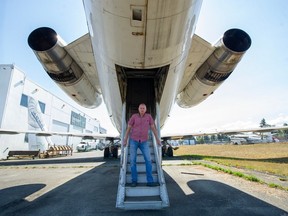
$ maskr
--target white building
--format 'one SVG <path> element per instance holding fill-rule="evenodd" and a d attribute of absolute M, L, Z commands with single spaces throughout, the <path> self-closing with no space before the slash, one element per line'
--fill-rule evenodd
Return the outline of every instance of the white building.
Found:
<path fill-rule="evenodd" d="M 95 133 L 106 133 L 105 129 L 100 127 L 100 122 L 96 119 L 90 117 L 49 92 L 27 78 L 24 73 L 12 64 L 0 64 L 0 128 L 6 129 L 25 130 L 58 131 L 56 132 Z M 18 135 L 0 135 L 0 159 L 5 158 L 10 150 L 39 150 L 44 151 L 51 145 L 71 145 L 75 149 L 81 138 L 60 136 L 45 137 L 41 137 L 29 134 L 20 134 Z"/>

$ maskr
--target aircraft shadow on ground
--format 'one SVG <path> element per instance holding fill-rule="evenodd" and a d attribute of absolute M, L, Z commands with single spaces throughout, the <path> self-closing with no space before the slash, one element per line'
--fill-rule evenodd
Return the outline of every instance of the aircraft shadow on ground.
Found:
<path fill-rule="evenodd" d="M 100 165 L 70 180 L 64 184 L 57 187 L 31 202 L 23 199 L 27 196 L 46 186 L 42 184 L 20 185 L 12 188 L 7 188 L 0 191 L 1 207 L 0 215 L 40 215 L 42 216 L 71 215 L 75 216 L 80 215 L 90 216 L 88 215 L 134 215 L 140 216 L 145 215 L 149 216 L 158 215 L 172 216 L 179 215 L 219 215 L 223 216 L 240 215 L 286 215 L 285 211 L 273 206 L 235 188 L 219 182 L 208 180 L 193 180 L 188 182 L 188 186 L 192 189 L 194 193 L 190 195 L 185 195 L 174 179 L 165 173 L 167 187 L 171 206 L 162 210 L 138 211 L 126 211 L 115 208 L 117 192 L 119 172 L 119 166 L 115 166 L 110 160 L 105 163 Z"/>
<path fill-rule="evenodd" d="M 27 185 L 21 185 L 13 187 L 7 188 L 0 190 L 0 215 L 1 215 L 8 209 L 16 205 L 18 205 L 24 202 L 27 202 L 23 199 L 31 194 L 32 194 L 45 187 L 45 184 L 29 184 Z"/>

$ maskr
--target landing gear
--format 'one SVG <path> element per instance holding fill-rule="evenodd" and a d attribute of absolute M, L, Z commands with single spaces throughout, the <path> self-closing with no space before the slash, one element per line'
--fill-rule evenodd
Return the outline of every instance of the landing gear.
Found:
<path fill-rule="evenodd" d="M 165 157 L 166 149 L 166 145 L 163 145 L 162 148 L 162 157 Z"/>
<path fill-rule="evenodd" d="M 118 147 L 119 149 L 118 145 L 119 141 L 118 142 L 114 142 L 114 140 L 110 140 L 110 142 L 104 149 L 104 158 L 110 158 L 108 157 L 118 158 Z"/>
<path fill-rule="evenodd" d="M 109 158 L 110 152 L 110 147 L 105 147 L 104 152 L 104 158 Z"/>
<path fill-rule="evenodd" d="M 167 152 L 166 153 L 168 157 L 173 157 L 173 149 L 170 145 L 167 149 Z"/>
<path fill-rule="evenodd" d="M 166 141 L 163 142 L 162 151 L 162 157 L 168 156 L 169 157 L 173 157 L 173 149 L 171 145 Z"/>
<path fill-rule="evenodd" d="M 112 149 L 112 157 L 117 158 L 118 158 L 118 146 L 113 146 Z"/>

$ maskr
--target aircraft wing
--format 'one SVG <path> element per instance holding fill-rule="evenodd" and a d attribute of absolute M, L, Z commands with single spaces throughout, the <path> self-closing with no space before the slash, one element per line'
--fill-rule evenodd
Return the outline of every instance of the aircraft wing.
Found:
<path fill-rule="evenodd" d="M 119 136 L 120 135 L 105 134 L 101 134 L 85 133 L 81 133 L 63 132 L 59 132 L 45 131 L 27 130 L 16 130 L 4 129 L 0 128 L 0 135 L 14 135 L 27 133 L 28 134 L 34 134 L 37 136 L 44 136 L 44 137 L 48 136 L 52 136 L 56 135 L 60 136 L 79 137 L 92 137 L 96 139 L 98 138 L 99 139 L 103 138 L 108 139 L 120 139 Z"/>
<path fill-rule="evenodd" d="M 92 45 L 89 33 L 88 33 L 83 36 L 72 42 L 66 46 L 64 48 L 81 68 L 86 75 L 91 83 L 97 90 L 101 94 L 101 90 L 99 82 L 98 74 L 93 52 Z"/>
<path fill-rule="evenodd" d="M 269 127 L 255 128 L 239 129 L 234 130 L 230 130 L 218 131 L 219 134 L 225 134 L 230 135 L 238 133 L 251 132 L 258 132 L 260 133 L 271 132 L 279 130 L 287 130 L 288 128 L 288 126 L 278 126 L 276 127 Z"/>
<path fill-rule="evenodd" d="M 182 91 L 192 78 L 196 72 L 197 70 L 215 50 L 215 47 L 213 46 L 198 35 L 194 34 L 192 39 L 192 43 L 189 52 L 184 73 L 178 93 Z"/>
<path fill-rule="evenodd" d="M 226 130 L 219 131 L 215 130 L 216 131 L 198 132 L 185 133 L 171 134 L 173 133 L 162 135 L 161 138 L 164 139 L 168 140 L 187 139 L 191 139 L 195 136 L 204 136 L 209 135 L 224 134 L 229 135 L 238 134 L 244 132 L 259 132 L 263 133 L 267 132 L 271 132 L 279 130 L 288 130 L 288 126 L 276 126 L 278 127 L 273 127 L 255 128 L 242 129 Z"/>
<path fill-rule="evenodd" d="M 164 134 L 162 135 L 161 133 L 161 138 L 164 140 L 170 140 L 187 139 L 193 139 L 194 136 L 203 136 L 217 134 L 219 133 L 215 131 L 216 132 L 201 132 L 181 133 L 173 134 L 175 133 Z"/>

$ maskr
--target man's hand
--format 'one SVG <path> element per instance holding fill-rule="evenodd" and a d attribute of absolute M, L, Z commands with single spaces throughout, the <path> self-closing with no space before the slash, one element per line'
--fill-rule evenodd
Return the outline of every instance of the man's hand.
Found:
<path fill-rule="evenodd" d="M 156 139 L 157 144 L 160 146 L 162 146 L 161 141 L 158 136 L 157 131 L 154 124 L 153 124 L 150 126 L 153 132 Z"/>
<path fill-rule="evenodd" d="M 125 148 L 126 147 L 128 143 L 127 144 L 127 139 L 124 139 L 122 144 Z"/>
<path fill-rule="evenodd" d="M 161 146 L 162 146 L 161 140 L 157 137 L 156 140 L 158 145 Z"/>
<path fill-rule="evenodd" d="M 124 139 L 122 143 L 122 144 L 125 148 L 128 144 L 128 141 L 127 143 L 128 139 L 128 136 L 130 132 L 131 128 L 131 127 L 129 124 L 125 133 Z"/>

